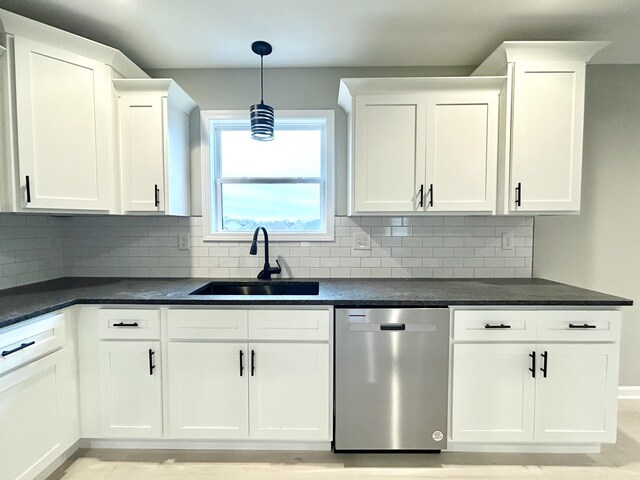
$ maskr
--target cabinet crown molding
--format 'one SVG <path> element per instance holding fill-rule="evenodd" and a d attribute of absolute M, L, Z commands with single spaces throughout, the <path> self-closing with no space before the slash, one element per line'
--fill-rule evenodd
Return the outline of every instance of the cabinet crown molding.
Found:
<path fill-rule="evenodd" d="M 196 102 L 172 79 L 159 79 L 146 78 L 142 79 L 116 79 L 112 80 L 114 87 L 119 95 L 127 94 L 156 95 L 171 97 L 171 101 L 187 114 L 197 107 Z"/>
<path fill-rule="evenodd" d="M 523 61 L 534 62 L 549 62 L 578 61 L 587 62 L 599 51 L 613 42 L 607 41 L 505 41 L 484 60 L 471 75 L 475 76 L 494 75 L 506 74 L 507 63 Z"/>
<path fill-rule="evenodd" d="M 352 97 L 358 95 L 415 94 L 430 92 L 487 91 L 499 92 L 503 87 L 506 81 L 506 76 L 485 76 L 483 77 L 403 77 L 381 78 L 344 78 L 340 80 L 338 103 L 348 114 L 351 110 Z"/>
<path fill-rule="evenodd" d="M 33 20 L 2 9 L 0 9 L 0 34 L 17 36 L 26 38 L 55 46 L 83 56 L 98 60 L 112 67 L 123 76 L 129 77 L 148 78 L 146 73 L 120 51 L 114 48 Z"/>

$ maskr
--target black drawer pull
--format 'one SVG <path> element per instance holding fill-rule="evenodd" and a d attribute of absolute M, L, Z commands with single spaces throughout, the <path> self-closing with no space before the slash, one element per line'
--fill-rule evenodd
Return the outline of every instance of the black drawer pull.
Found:
<path fill-rule="evenodd" d="M 139 326 L 138 322 L 128 323 L 121 322 L 119 323 L 113 324 L 114 327 L 137 327 Z"/>
<path fill-rule="evenodd" d="M 406 327 L 405 324 L 395 323 L 393 324 L 384 324 L 380 325 L 380 330 L 385 331 L 404 331 Z"/>
<path fill-rule="evenodd" d="M 159 189 L 157 184 L 155 184 L 154 187 L 154 203 L 155 207 L 159 207 L 160 202 L 159 195 Z"/>
<path fill-rule="evenodd" d="M 419 192 L 419 199 L 420 197 L 419 203 L 419 207 L 423 207 L 424 205 L 424 184 L 421 184 L 421 186 Z"/>
<path fill-rule="evenodd" d="M 484 328 L 487 329 L 510 329 L 511 327 L 511 325 L 507 325 L 502 323 L 498 325 L 486 324 L 485 324 Z"/>
<path fill-rule="evenodd" d="M 581 325 L 569 324 L 569 328 L 572 329 L 593 329 L 597 328 L 596 325 L 590 325 L 585 323 Z"/>
<path fill-rule="evenodd" d="M 154 370 L 156 367 L 153 361 L 154 352 L 153 349 L 149 349 L 148 351 L 149 365 L 149 375 L 153 375 Z"/>
<path fill-rule="evenodd" d="M 516 196 L 515 203 L 516 206 L 521 206 L 521 200 L 522 190 L 521 183 L 518 183 L 516 188 L 515 189 Z"/>
<path fill-rule="evenodd" d="M 35 344 L 35 340 L 27 343 L 23 343 L 19 346 L 13 349 L 5 351 L 2 351 L 2 357 L 5 357 L 12 354 L 24 349 Z"/>
<path fill-rule="evenodd" d="M 241 377 L 243 376 L 244 366 L 243 355 L 243 350 L 240 350 L 239 355 L 240 371 L 240 375 Z"/>

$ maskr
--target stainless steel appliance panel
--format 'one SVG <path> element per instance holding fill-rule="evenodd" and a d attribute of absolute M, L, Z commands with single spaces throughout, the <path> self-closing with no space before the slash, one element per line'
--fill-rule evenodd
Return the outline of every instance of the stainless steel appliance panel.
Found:
<path fill-rule="evenodd" d="M 449 309 L 402 309 L 336 309 L 335 444 L 336 451 L 355 450 L 440 450 L 446 448 L 448 391 Z"/>

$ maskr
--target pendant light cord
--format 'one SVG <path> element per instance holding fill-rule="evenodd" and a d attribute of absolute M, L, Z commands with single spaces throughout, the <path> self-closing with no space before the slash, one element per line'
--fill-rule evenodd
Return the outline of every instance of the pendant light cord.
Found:
<path fill-rule="evenodd" d="M 261 104 L 263 104 L 264 103 L 263 98 L 263 55 L 260 55 L 261 61 L 261 100 Z"/>

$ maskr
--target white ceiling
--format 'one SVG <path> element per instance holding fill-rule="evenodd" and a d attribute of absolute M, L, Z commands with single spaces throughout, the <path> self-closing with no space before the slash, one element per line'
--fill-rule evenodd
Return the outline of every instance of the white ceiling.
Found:
<path fill-rule="evenodd" d="M 249 50 L 253 40 L 267 40 L 273 45 L 274 53 L 265 59 L 265 67 L 478 65 L 502 40 L 610 40 L 615 42 L 594 57 L 594 63 L 640 63 L 640 0 L 235 0 L 0 0 L 0 7 L 118 48 L 144 68 L 256 67 L 260 60 Z"/>

